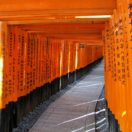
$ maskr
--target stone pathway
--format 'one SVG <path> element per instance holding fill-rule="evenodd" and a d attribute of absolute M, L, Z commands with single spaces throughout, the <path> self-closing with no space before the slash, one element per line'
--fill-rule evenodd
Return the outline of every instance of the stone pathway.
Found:
<path fill-rule="evenodd" d="M 69 85 L 70 89 L 67 91 L 59 98 L 49 106 L 30 130 L 30 132 L 94 132 L 95 130 L 95 109 L 96 103 L 99 97 L 103 87 L 104 83 L 103 63 L 104 62 L 102 62 L 92 69 L 91 70 L 88 74 L 76 83 Z"/>

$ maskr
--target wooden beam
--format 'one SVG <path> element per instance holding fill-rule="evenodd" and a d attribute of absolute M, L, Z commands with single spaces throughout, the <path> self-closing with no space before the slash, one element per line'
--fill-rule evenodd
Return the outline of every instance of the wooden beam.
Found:
<path fill-rule="evenodd" d="M 116 8 L 116 0 L 106 0 L 108 1 L 104 0 L 69 0 L 71 1 L 63 0 L 29 0 L 25 1 L 21 0 L 4 0 L 0 2 L 0 11 L 30 11 L 35 10 L 33 11 L 38 10 L 49 10 L 53 9 L 58 10 L 62 10 L 67 9 L 65 10 L 75 9 L 79 9 L 77 10 L 84 9 L 112 9 Z"/>
<path fill-rule="evenodd" d="M 29 31 L 33 31 L 33 32 L 35 31 L 40 32 L 54 34 L 52 33 L 57 34 L 55 33 L 62 34 L 64 33 L 69 34 L 91 34 L 89 33 L 94 34 L 101 34 L 102 30 L 105 28 L 105 24 L 75 24 L 59 23 L 57 24 L 40 24 L 24 25 L 18 24 L 18 28 L 19 27 L 24 30 Z"/>
<path fill-rule="evenodd" d="M 113 13 L 113 9 L 116 8 L 116 0 L 91 0 L 70 0 L 69 2 L 66 0 L 30 0 L 26 1 L 20 0 L 5 0 L 0 2 L 0 20 L 24 20 L 31 19 L 29 20 L 40 19 L 45 19 L 45 17 L 58 17 L 63 16 L 65 20 L 65 17 L 80 15 L 108 15 Z"/>

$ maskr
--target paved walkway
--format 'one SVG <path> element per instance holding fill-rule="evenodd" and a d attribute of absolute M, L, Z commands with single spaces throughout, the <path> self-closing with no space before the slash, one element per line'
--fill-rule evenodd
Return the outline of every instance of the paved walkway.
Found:
<path fill-rule="evenodd" d="M 70 89 L 47 108 L 47 109 L 41 116 L 36 123 L 30 130 L 30 132 L 94 132 L 95 130 L 95 115 L 94 117 L 95 111 L 96 101 L 98 98 L 100 94 L 103 87 L 104 82 L 103 71 L 103 63 L 100 63 L 94 68 L 89 72 L 89 74 L 82 79 L 76 83 L 68 86 L 72 88 Z"/>

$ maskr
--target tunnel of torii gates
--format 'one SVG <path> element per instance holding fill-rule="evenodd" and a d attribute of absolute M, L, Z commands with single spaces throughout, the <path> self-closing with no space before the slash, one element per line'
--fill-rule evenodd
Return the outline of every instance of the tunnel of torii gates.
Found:
<path fill-rule="evenodd" d="M 131 124 L 131 111 L 129 107 L 131 103 L 130 98 L 131 93 L 130 90 L 131 72 L 130 68 L 131 64 L 130 58 L 127 56 L 131 55 L 131 14 L 131 9 L 132 7 L 131 0 L 91 0 L 93 1 L 87 0 L 69 0 L 71 1 L 63 0 L 44 0 L 46 1 L 38 0 L 30 0 L 26 1 L 20 0 L 19 1 L 15 0 L 5 0 L 0 2 L 0 66 L 0 104 L 1 110 L 6 109 L 6 105 L 11 98 L 3 99 L 4 91 L 4 81 L 12 76 L 17 75 L 13 73 L 14 69 L 12 62 L 15 60 L 11 57 L 10 53 L 8 58 L 6 60 L 5 47 L 9 48 L 9 54 L 12 49 L 11 45 L 16 48 L 16 52 L 13 54 L 16 58 L 17 50 L 17 45 L 19 41 L 25 42 L 31 46 L 29 41 L 27 39 L 27 35 L 35 44 L 39 38 L 40 39 L 39 43 L 48 41 L 52 38 L 52 40 L 57 39 L 56 43 L 60 43 L 60 40 L 68 44 L 70 42 L 85 44 L 90 47 L 91 46 L 103 47 L 102 54 L 104 50 L 105 62 L 105 89 L 107 93 L 105 96 L 108 102 L 108 105 L 121 127 L 120 129 L 124 132 L 132 131 Z M 91 50 L 87 48 L 84 53 L 85 61 L 80 63 L 80 67 L 85 65 L 86 66 L 88 58 L 86 56 Z M 95 48 L 95 51 L 100 50 L 94 59 L 94 61 L 101 56 L 101 48 Z M 12 67 L 12 72 L 9 70 L 5 76 L 7 66 L 4 65 L 5 63 Z M 127 93 L 128 97 L 126 100 L 126 93 Z M 122 45 L 123 41 L 126 45 Z M 118 103 L 118 95 L 120 100 Z M 119 94 L 117 95 L 117 89 Z M 6 101 L 5 105 L 3 102 Z M 15 44 L 13 45 L 13 40 Z M 113 103 L 114 99 L 116 101 Z M 116 89 L 113 89 L 114 86 Z M 86 54 L 88 50 L 89 52 Z M 17 78 L 13 78 L 14 80 Z M 119 88 L 123 88 L 120 90 Z"/>

